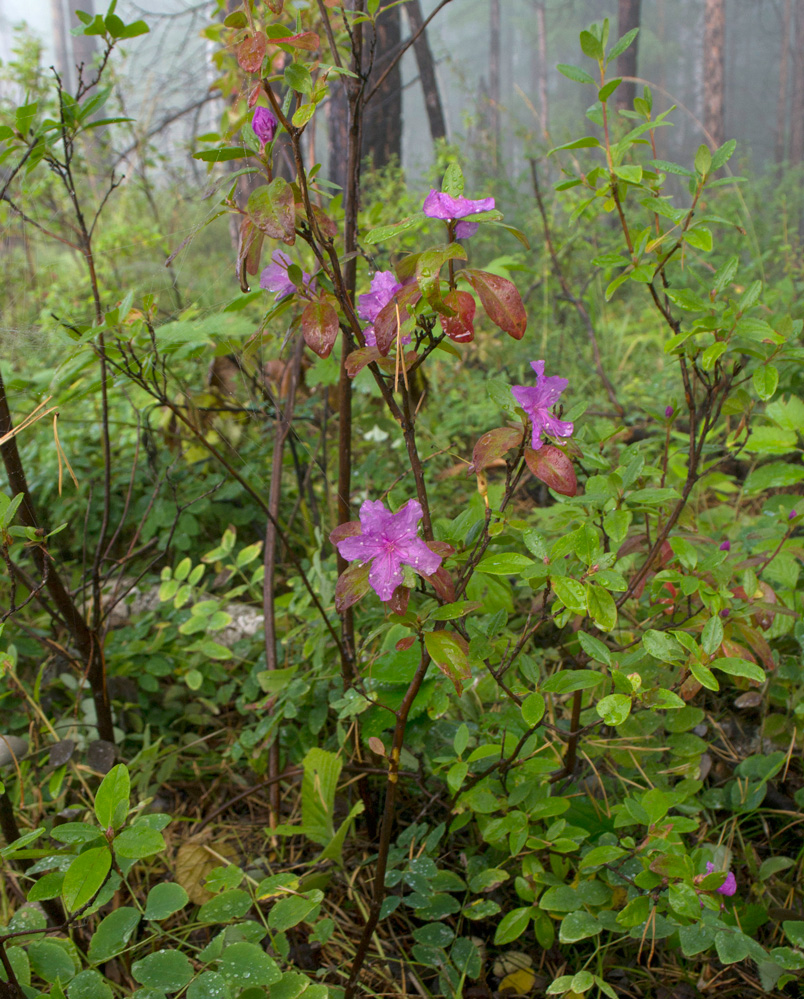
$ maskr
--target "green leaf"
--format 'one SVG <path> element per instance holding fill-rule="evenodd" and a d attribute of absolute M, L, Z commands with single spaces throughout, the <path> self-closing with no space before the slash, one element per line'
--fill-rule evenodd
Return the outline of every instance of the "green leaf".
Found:
<path fill-rule="evenodd" d="M 116 830 L 122 827 L 128 813 L 130 790 L 130 781 L 128 769 L 125 765 L 119 764 L 111 769 L 105 776 L 96 794 L 94 805 L 95 814 L 100 825 L 104 829 L 112 828 Z"/>
<path fill-rule="evenodd" d="M 322 891 L 315 890 L 308 893 L 306 897 L 302 895 L 291 896 L 280 900 L 273 907 L 268 917 L 268 924 L 271 929 L 278 932 L 287 930 L 306 920 L 309 915 L 318 907 L 323 899 Z"/>
<path fill-rule="evenodd" d="M 568 913 L 561 923 L 559 933 L 559 939 L 561 943 L 573 943 L 599 934 L 602 929 L 595 916 L 583 910 Z"/>
<path fill-rule="evenodd" d="M 185 987 L 192 980 L 194 973 L 193 968 L 188 957 L 183 953 L 174 949 L 164 949 L 148 955 L 142 959 L 133 963 L 131 970 L 132 977 L 142 985 L 160 989 L 166 992 L 175 992 Z"/>
<path fill-rule="evenodd" d="M 115 853 L 118 857 L 137 860 L 149 856 L 164 852 L 166 848 L 164 837 L 157 831 L 139 822 L 122 831 L 114 840 L 113 845 Z"/>
<path fill-rule="evenodd" d="M 64 872 L 54 872 L 45 875 L 34 883 L 29 890 L 27 898 L 29 902 L 33 902 L 60 897 L 64 878 Z"/>
<path fill-rule="evenodd" d="M 103 963 L 124 950 L 137 927 L 141 917 L 139 911 L 132 907 L 125 906 L 114 910 L 103 918 L 92 936 L 88 953 L 88 960 L 94 964 Z"/>
<path fill-rule="evenodd" d="M 397 223 L 377 227 L 371 230 L 363 237 L 363 241 L 368 244 L 372 245 L 408 231 L 418 227 L 426 218 L 423 212 L 419 212 L 404 219 Z"/>
<path fill-rule="evenodd" d="M 615 727 L 623 723 L 630 713 L 632 704 L 631 698 L 623 694 L 613 694 L 602 698 L 596 705 L 596 711 L 606 724 Z"/>
<path fill-rule="evenodd" d="M 62 889 L 62 898 L 67 909 L 73 912 L 81 908 L 89 902 L 99 890 L 105 881 L 111 867 L 112 856 L 107 846 L 86 850 L 75 858 L 66 872 Z"/>
<path fill-rule="evenodd" d="M 564 694 L 593 687 L 600 683 L 604 678 L 599 672 L 588 670 L 573 670 L 569 669 L 557 672 L 541 685 L 541 690 L 546 693 Z"/>
<path fill-rule="evenodd" d="M 67 988 L 67 999 L 113 999 L 113 993 L 111 988 L 106 982 L 101 974 L 93 969 L 88 969 L 81 972 L 74 977 Z"/>
<path fill-rule="evenodd" d="M 445 171 L 442 183 L 442 192 L 454 197 L 459 197 L 463 195 L 464 189 L 464 177 L 460 165 L 453 161 L 447 167 Z"/>
<path fill-rule="evenodd" d="M 589 31 L 583 30 L 580 34 L 580 45 L 584 55 L 592 59 L 597 60 L 602 59 L 604 55 L 603 47 L 599 39 Z"/>
<path fill-rule="evenodd" d="M 708 621 L 703 630 L 701 636 L 701 644 L 704 651 L 707 655 L 713 655 L 722 644 L 724 635 L 722 623 L 718 615 Z"/>
<path fill-rule="evenodd" d="M 170 882 L 155 885 L 148 893 L 144 915 L 146 919 L 159 921 L 167 918 L 184 907 L 189 900 L 187 893 L 181 885 Z"/>
<path fill-rule="evenodd" d="M 65 983 L 71 980 L 76 973 L 75 964 L 65 948 L 53 940 L 44 940 L 29 944 L 27 950 L 33 972 L 48 983 L 53 983 L 60 981 Z"/>
<path fill-rule="evenodd" d="M 717 669 L 731 675 L 745 677 L 762 683 L 766 679 L 765 674 L 762 668 L 756 664 L 747 660 L 735 657 L 729 657 L 725 658 L 718 658 L 711 663 L 712 668 Z"/>
<path fill-rule="evenodd" d="M 590 136 L 586 136 L 558 146 L 551 149 L 549 155 L 559 151 L 583 148 L 600 148 L 601 144 L 597 138 Z M 589 82 L 594 82 L 590 76 Z"/>
<path fill-rule="evenodd" d="M 293 125 L 298 128 L 301 128 L 307 124 L 314 115 L 316 108 L 316 104 L 312 102 L 308 102 L 298 108 L 294 113 L 291 120 Z"/>
<path fill-rule="evenodd" d="M 591 75 L 581 68 L 573 65 L 565 64 L 558 64 L 556 67 L 560 73 L 569 79 L 579 83 L 595 85 L 595 81 Z"/>
<path fill-rule="evenodd" d="M 550 580 L 552 587 L 558 598 L 573 614 L 586 614 L 587 604 L 585 587 L 577 580 L 565 577 L 550 576 Z"/>
<path fill-rule="evenodd" d="M 623 856 L 626 852 L 623 848 L 613 845 L 597 846 L 584 855 L 580 862 L 580 869 L 600 866 L 604 864 L 610 864 Z"/>
<path fill-rule="evenodd" d="M 503 552 L 485 556 L 477 566 L 477 571 L 495 575 L 518 575 L 521 570 L 533 564 L 533 560 L 521 554 Z"/>
<path fill-rule="evenodd" d="M 190 985 L 186 994 L 188 999 L 225 999 L 230 993 L 225 979 L 219 973 L 207 970 L 201 973 Z M 259 999 L 263 999 L 265 993 L 259 989 Z M 245 996 L 246 992 L 240 994 Z"/>
<path fill-rule="evenodd" d="M 770 400 L 776 392 L 779 380 L 779 374 L 777 368 L 771 364 L 767 364 L 760 367 L 755 370 L 752 377 L 754 388 L 759 398 L 765 401 Z"/>
<path fill-rule="evenodd" d="M 710 151 L 707 146 L 702 144 L 697 151 L 694 161 L 694 166 L 697 173 L 704 178 L 709 172 L 711 167 L 712 157 Z"/>
<path fill-rule="evenodd" d="M 308 96 L 312 94 L 313 86 L 313 81 L 309 70 L 304 64 L 296 62 L 292 62 L 286 68 L 284 72 L 285 81 L 289 88 L 302 93 Z"/>
<path fill-rule="evenodd" d="M 506 914 L 498 923 L 494 938 L 494 945 L 501 946 L 507 944 L 519 938 L 525 930 L 534 911 L 532 905 L 515 909 Z"/>
<path fill-rule="evenodd" d="M 749 955 L 751 948 L 751 939 L 741 932 L 734 930 L 718 932 L 715 937 L 715 945 L 719 960 L 725 965 L 743 961 Z"/>
<path fill-rule="evenodd" d="M 521 710 L 523 720 L 528 727 L 533 727 L 537 725 L 543 716 L 545 711 L 545 703 L 543 695 L 537 691 L 527 696 L 522 703 Z"/>
<path fill-rule="evenodd" d="M 584 632 L 578 632 L 577 636 L 580 644 L 583 649 L 592 660 L 602 663 L 607 666 L 611 666 L 612 662 L 610 650 L 601 640 Z"/>
<path fill-rule="evenodd" d="M 639 28 L 633 28 L 619 39 L 612 48 L 609 53 L 606 61 L 607 65 L 620 56 L 631 44 L 637 36 L 639 32 Z"/>
<path fill-rule="evenodd" d="M 462 636 L 445 630 L 424 633 L 424 639 L 427 650 L 436 666 L 454 685 L 457 693 L 460 697 L 463 687 L 463 682 L 471 677 L 471 668 L 468 656 L 468 645 Z"/>
<path fill-rule="evenodd" d="M 343 764 L 339 755 L 313 746 L 307 753 L 303 761 L 304 776 L 302 782 L 302 823 L 305 835 L 314 842 L 325 847 L 334 835 L 334 801 L 339 777 Z"/>
<path fill-rule="evenodd" d="M 228 922 L 244 917 L 252 905 L 252 899 L 249 893 L 241 889 L 237 889 L 223 892 L 202 905 L 198 912 L 198 919 L 203 922 L 222 923 Z"/>
<path fill-rule="evenodd" d="M 613 169 L 614 174 L 620 179 L 628 183 L 639 184 L 642 179 L 642 167 L 639 165 L 621 165 Z"/>
<path fill-rule="evenodd" d="M 614 600 L 609 592 L 601 586 L 593 583 L 587 583 L 586 591 L 587 595 L 587 604 L 589 615 L 597 626 L 603 631 L 612 631 L 617 625 L 617 609 Z"/>
<path fill-rule="evenodd" d="M 241 986 L 262 986 L 273 985 L 281 980 L 282 973 L 276 964 L 259 945 L 251 942 L 236 942 L 225 948 L 219 960 L 218 973 L 229 982 Z"/>

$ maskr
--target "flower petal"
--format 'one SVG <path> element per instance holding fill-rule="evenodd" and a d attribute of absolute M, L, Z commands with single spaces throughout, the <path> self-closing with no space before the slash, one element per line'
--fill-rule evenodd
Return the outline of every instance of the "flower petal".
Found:
<path fill-rule="evenodd" d="M 397 586 L 402 582 L 401 561 L 397 554 L 386 549 L 374 559 L 369 574 L 369 584 L 381 600 L 385 601 L 390 600 Z"/>

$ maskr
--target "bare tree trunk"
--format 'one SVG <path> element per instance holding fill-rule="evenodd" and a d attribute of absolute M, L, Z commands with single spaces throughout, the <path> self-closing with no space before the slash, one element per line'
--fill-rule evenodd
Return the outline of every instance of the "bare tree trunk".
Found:
<path fill-rule="evenodd" d="M 346 77 L 341 77 L 332 87 L 330 99 L 327 104 L 328 179 L 342 188 L 346 187 L 347 167 L 348 127 L 348 101 L 346 91 Z"/>
<path fill-rule="evenodd" d="M 791 163 L 797 164 L 804 161 L 804 0 L 797 0 L 795 10 L 795 53 L 793 67 L 793 87 L 791 113 L 790 146 L 789 158 Z"/>
<path fill-rule="evenodd" d="M 712 143 L 717 147 L 724 142 L 724 88 L 725 66 L 725 0 L 705 0 L 704 54 L 707 69 L 705 83 L 704 125 L 711 138 Z"/>
<path fill-rule="evenodd" d="M 51 0 L 50 4 L 55 63 L 56 68 L 67 86 L 70 78 L 70 63 L 68 53 L 68 33 L 65 10 L 64 0 Z"/>
<path fill-rule="evenodd" d="M 633 29 L 640 27 L 641 13 L 641 0 L 619 0 L 618 7 L 618 32 L 621 37 Z M 617 74 L 622 77 L 633 77 L 637 75 L 637 64 L 639 37 L 637 36 L 627 50 L 617 59 Z M 617 91 L 616 107 L 623 109 L 632 110 L 634 99 L 636 95 L 636 84 L 632 81 L 624 80 Z"/>
<path fill-rule="evenodd" d="M 786 140 L 786 123 L 790 34 L 792 7 L 792 0 L 785 0 L 779 67 L 779 89 L 777 103 L 776 134 L 775 139 L 775 159 L 777 164 L 782 162 L 785 158 Z"/>
<path fill-rule="evenodd" d="M 401 160 L 402 105 L 401 65 L 397 62 L 366 107 L 362 133 L 362 157 L 368 157 L 375 169 L 383 168 L 395 157 Z M 373 37 L 368 25 L 366 44 L 374 47 L 374 60 L 366 90 L 371 91 L 375 81 L 381 77 L 398 53 L 401 41 L 401 19 L 399 5 L 381 11 L 377 18 Z"/>
<path fill-rule="evenodd" d="M 545 0 L 537 0 L 536 5 L 538 62 L 538 70 L 537 87 L 539 99 L 539 103 L 542 119 L 542 129 L 545 139 L 549 141 L 549 111 L 547 87 L 547 75 L 548 71 L 547 54 Z"/>
<path fill-rule="evenodd" d="M 490 0 L 489 47 L 489 119 L 492 147 L 492 161 L 495 169 L 499 161 L 500 131 L 500 119 L 499 112 L 501 96 L 500 79 L 500 61 L 501 55 L 500 32 L 500 0 Z"/>
<path fill-rule="evenodd" d="M 71 69 L 73 87 L 77 85 L 78 73 L 81 69 L 84 83 L 88 82 L 92 79 L 91 68 L 94 57 L 97 52 L 97 36 L 82 34 L 72 35 L 72 61 L 74 65 Z M 95 16 L 94 0 L 84 0 L 81 7 L 88 15 Z M 71 24 L 73 28 L 83 26 L 72 9 L 71 14 Z M 65 87 L 68 88 L 65 80 Z"/>
<path fill-rule="evenodd" d="M 413 45 L 422 87 L 432 140 L 434 144 L 440 139 L 446 138 L 446 125 L 435 70 L 435 66 L 426 30 L 422 31 L 423 17 L 420 0 L 410 0 L 404 5 L 412 36 L 421 31 Z"/>

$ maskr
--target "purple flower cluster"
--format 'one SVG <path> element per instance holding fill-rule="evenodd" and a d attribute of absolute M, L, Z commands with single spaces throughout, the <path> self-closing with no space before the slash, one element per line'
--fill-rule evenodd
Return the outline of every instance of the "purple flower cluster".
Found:
<path fill-rule="evenodd" d="M 409 565 L 418 575 L 429 576 L 436 572 L 442 561 L 441 556 L 434 553 L 418 535 L 417 525 L 422 516 L 422 508 L 418 501 L 410 500 L 396 513 L 391 513 L 381 501 L 367 501 L 362 504 L 360 514 L 361 533 L 335 542 L 342 557 L 347 561 L 372 562 L 368 582 L 382 601 L 389 601 L 402 581 L 401 565 Z"/>
<path fill-rule="evenodd" d="M 532 440 L 531 445 L 534 450 L 539 450 L 543 444 L 542 436 L 544 432 L 554 437 L 567 438 L 572 435 L 574 427 L 572 422 L 559 420 L 550 411 L 568 385 L 568 379 L 557 376 L 544 377 L 544 360 L 530 362 L 537 377 L 537 386 L 514 386 L 510 389 L 514 397 L 530 419 L 532 426 Z"/>
<path fill-rule="evenodd" d="M 272 263 L 261 272 L 259 284 L 262 289 L 275 292 L 275 301 L 297 291 L 297 287 L 290 279 L 288 275 L 288 268 L 293 262 L 289 255 L 280 250 L 275 250 L 271 257 Z M 303 287 L 310 293 L 314 292 L 316 279 L 306 272 L 302 272 Z"/>
<path fill-rule="evenodd" d="M 423 210 L 425 215 L 432 218 L 436 218 L 451 222 L 494 209 L 496 200 L 492 197 L 475 200 L 467 199 L 461 196 L 457 197 L 432 189 L 424 201 Z M 459 239 L 468 238 L 475 234 L 478 228 L 478 223 L 460 221 L 455 227 L 455 236 Z"/>

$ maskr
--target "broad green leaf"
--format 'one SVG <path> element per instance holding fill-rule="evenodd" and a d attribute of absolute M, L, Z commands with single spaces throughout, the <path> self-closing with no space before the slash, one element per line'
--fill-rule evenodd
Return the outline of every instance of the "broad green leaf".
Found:
<path fill-rule="evenodd" d="M 72 912 L 81 908 L 89 902 L 99 890 L 105 881 L 111 867 L 112 856 L 107 846 L 87 850 L 75 858 L 66 872 L 62 889 L 62 898 L 67 909 Z"/>
<path fill-rule="evenodd" d="M 94 964 L 103 963 L 116 955 L 125 949 L 140 921 L 141 917 L 139 911 L 132 907 L 124 906 L 114 910 L 103 918 L 92 936 L 88 954 L 89 961 Z"/>
<path fill-rule="evenodd" d="M 167 992 L 176 992 L 188 985 L 194 974 L 193 968 L 188 957 L 179 950 L 171 949 L 164 949 L 155 952 L 132 964 L 131 973 L 134 979 L 142 985 L 158 988 Z"/>
<path fill-rule="evenodd" d="M 94 805 L 95 814 L 100 825 L 104 829 L 112 828 L 116 830 L 122 827 L 128 812 L 130 789 L 130 780 L 127 767 L 119 763 L 106 774 L 96 794 Z"/>
<path fill-rule="evenodd" d="M 137 822 L 136 824 L 125 829 L 114 839 L 113 846 L 117 856 L 128 859 L 138 859 L 164 852 L 166 848 L 164 839 L 160 832 L 147 826 L 141 822 Z"/>
<path fill-rule="evenodd" d="M 760 367 L 755 370 L 752 377 L 753 384 L 759 398 L 765 401 L 770 400 L 776 392 L 779 380 L 779 374 L 777 368 L 771 364 L 767 364 Z"/>
<path fill-rule="evenodd" d="M 756 664 L 744 659 L 735 657 L 717 658 L 711 663 L 711 667 L 722 671 L 731 675 L 745 677 L 760 682 L 764 682 L 766 677 L 763 669 Z"/>
<path fill-rule="evenodd" d="M 533 560 L 521 554 L 504 552 L 484 556 L 477 567 L 477 571 L 498 575 L 516 575 L 523 569 L 533 564 Z"/>
<path fill-rule="evenodd" d="M 262 947 L 255 943 L 242 941 L 234 943 L 224 949 L 218 963 L 218 973 L 229 982 L 241 987 L 273 985 L 281 980 L 282 974 L 275 961 L 266 954 Z"/>
<path fill-rule="evenodd" d="M 498 923 L 494 938 L 494 945 L 499 946 L 507 944 L 519 938 L 526 929 L 534 910 L 531 906 L 515 908 L 506 914 Z"/>
<path fill-rule="evenodd" d="M 189 900 L 187 893 L 181 885 L 171 882 L 156 884 L 149 892 L 147 897 L 144 917 L 149 920 L 163 920 L 184 907 Z"/>
<path fill-rule="evenodd" d="M 613 694 L 602 698 L 596 705 L 596 710 L 598 714 L 604 721 L 608 725 L 616 727 L 624 722 L 630 713 L 632 704 L 631 698 L 623 694 Z"/>
<path fill-rule="evenodd" d="M 320 890 L 310 891 L 307 895 L 295 895 L 282 899 L 275 903 L 268 916 L 268 924 L 271 929 L 278 932 L 287 930 L 305 920 L 320 904 L 323 899 L 323 894 Z"/>

